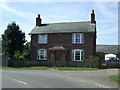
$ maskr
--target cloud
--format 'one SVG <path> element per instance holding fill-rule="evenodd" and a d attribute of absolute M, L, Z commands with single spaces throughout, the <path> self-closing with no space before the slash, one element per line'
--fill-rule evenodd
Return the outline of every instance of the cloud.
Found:
<path fill-rule="evenodd" d="M 102 30 L 104 31 L 99 31 L 96 33 L 100 36 L 105 36 L 103 35 L 114 37 L 112 36 L 117 37 L 118 35 L 118 28 L 116 27 L 112 28 Z"/>
<path fill-rule="evenodd" d="M 8 2 L 118 2 L 120 0 L 4 0 Z M 3 0 L 0 1 L 3 2 L 5 1 Z"/>
<path fill-rule="evenodd" d="M 97 32 L 97 44 L 118 44 L 118 28 L 116 27 L 112 28 L 111 28 L 103 30 L 102 32 L 100 31 Z"/>
<path fill-rule="evenodd" d="M 110 45 L 118 45 L 118 38 L 109 36 L 104 36 L 106 35 L 97 37 L 97 44 L 101 44 Z"/>
<path fill-rule="evenodd" d="M 16 14 L 18 14 L 22 16 L 24 16 L 24 14 L 22 12 L 18 11 L 15 10 L 7 6 L 2 4 L 1 7 L 6 10 L 12 12 Z"/>
<path fill-rule="evenodd" d="M 118 5 L 117 1 L 116 3 L 112 3 L 112 2 L 110 3 L 98 3 L 95 5 L 97 12 L 96 16 L 97 20 L 97 38 L 98 36 L 97 40 L 97 44 L 100 44 L 98 43 L 103 44 L 103 43 L 110 44 L 117 44 L 118 42 L 117 43 L 118 39 L 118 9 L 117 11 L 118 7 L 117 5 Z"/>
<path fill-rule="evenodd" d="M 31 3 L 31 4 L 27 2 L 24 6 L 23 2 L 22 4 L 17 3 L 14 7 L 14 4 L 11 5 L 3 3 L 0 6 L 5 12 L 6 16 L 7 14 L 9 15 L 10 13 L 10 16 L 8 16 L 6 22 L 8 21 L 9 23 L 8 19 L 11 20 L 12 20 L 11 17 L 16 17 L 14 18 L 19 24 L 20 22 L 20 27 L 22 27 L 22 31 L 23 29 L 26 33 L 26 34 L 34 27 L 35 21 L 36 13 L 41 13 L 42 23 L 46 23 L 67 22 L 74 22 L 85 20 L 90 20 L 90 14 L 92 9 L 94 9 L 96 14 L 97 28 L 98 42 L 96 43 L 109 43 L 111 39 L 111 44 L 113 39 L 114 42 L 114 40 L 117 36 L 116 35 L 118 31 L 117 23 L 113 25 L 112 24 L 116 22 L 118 18 L 117 9 L 117 1 L 116 3 L 110 2 L 112 3 L 97 2 L 87 3 L 89 2 L 71 3 L 51 3 Z M 17 8 L 15 8 L 19 6 L 21 6 L 19 9 L 21 10 L 17 10 Z M 29 25 L 27 27 L 27 24 L 31 24 Z M 28 10 L 26 9 L 28 8 Z M 20 5 L 17 5 L 18 4 Z M 26 11 L 27 10 L 27 13 Z M 5 23 L 5 20 L 4 21 Z M 107 41 L 104 41 L 105 40 Z"/>
<path fill-rule="evenodd" d="M 32 19 L 30 18 L 34 16 L 34 14 L 30 13 L 26 12 L 28 13 L 20 11 L 14 9 L 10 7 L 6 4 L 2 3 L 0 6 L 2 9 L 10 12 L 22 17 L 28 19 Z"/>
<path fill-rule="evenodd" d="M 101 2 L 103 3 L 98 2 L 100 3 L 96 3 L 95 6 L 95 7 L 97 11 L 97 15 L 96 16 L 98 20 L 97 22 L 100 24 L 105 23 L 111 23 L 112 25 L 112 23 L 117 21 L 118 19 L 118 3 L 117 2 L 113 3 L 114 2 L 105 3 Z"/>

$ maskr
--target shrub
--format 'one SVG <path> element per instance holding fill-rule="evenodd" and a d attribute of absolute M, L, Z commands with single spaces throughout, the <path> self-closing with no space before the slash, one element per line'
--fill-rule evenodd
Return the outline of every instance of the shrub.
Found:
<path fill-rule="evenodd" d="M 99 63 L 99 57 L 97 56 L 89 56 L 88 60 L 86 61 L 89 63 L 89 67 L 98 67 Z"/>

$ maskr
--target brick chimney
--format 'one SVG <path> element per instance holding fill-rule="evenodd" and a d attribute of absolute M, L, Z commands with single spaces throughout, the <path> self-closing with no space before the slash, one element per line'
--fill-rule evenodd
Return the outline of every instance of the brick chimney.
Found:
<path fill-rule="evenodd" d="M 41 20 L 40 15 L 39 13 L 37 18 L 36 16 L 36 26 L 40 26 L 41 24 L 42 18 Z"/>
<path fill-rule="evenodd" d="M 94 10 L 92 10 L 91 17 L 91 23 L 96 23 L 95 19 L 95 15 Z"/>

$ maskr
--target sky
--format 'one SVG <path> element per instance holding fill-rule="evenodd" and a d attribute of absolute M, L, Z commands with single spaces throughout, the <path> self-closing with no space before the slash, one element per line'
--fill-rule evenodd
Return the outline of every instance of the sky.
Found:
<path fill-rule="evenodd" d="M 7 27 L 7 25 L 13 21 L 15 21 L 18 26 L 19 24 L 20 29 L 26 34 L 26 40 L 29 41 L 31 39 L 29 35 L 28 35 L 35 26 L 35 20 L 38 14 L 40 14 L 42 19 L 42 23 L 50 23 L 69 22 L 77 22 L 86 21 L 90 21 L 91 17 L 91 11 L 94 9 L 96 17 L 97 33 L 97 44 L 104 45 L 114 45 L 118 44 L 118 2 L 4 2 L 0 3 L 0 27 L 1 29 L 0 34 L 3 34 Z"/>

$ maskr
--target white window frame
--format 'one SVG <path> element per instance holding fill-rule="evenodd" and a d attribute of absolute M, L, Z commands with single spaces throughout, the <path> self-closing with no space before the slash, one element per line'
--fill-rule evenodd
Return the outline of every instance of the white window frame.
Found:
<path fill-rule="evenodd" d="M 46 34 L 42 34 L 38 35 L 38 43 L 41 44 L 47 44 L 48 42 L 48 35 Z M 45 35 L 45 37 L 43 41 L 41 39 L 42 35 Z"/>
<path fill-rule="evenodd" d="M 38 49 L 37 54 L 37 60 L 47 60 L 47 50 L 46 49 Z M 43 50 L 44 52 L 44 56 L 43 54 L 44 58 L 39 57 L 41 56 L 41 51 Z"/>
<path fill-rule="evenodd" d="M 84 59 L 84 51 L 81 49 L 73 49 L 72 52 L 71 57 L 72 55 L 72 61 L 83 61 Z M 80 52 L 80 60 L 76 60 L 75 57 L 76 57 L 75 52 L 78 51 Z M 83 51 L 83 56 L 82 54 Z M 83 59 L 82 60 L 82 58 L 83 58 Z"/>
<path fill-rule="evenodd" d="M 84 33 L 74 33 L 72 35 L 72 43 L 75 44 L 83 44 L 84 42 Z M 77 34 L 80 35 L 80 38 L 76 38 L 76 36 Z M 80 42 L 76 42 L 76 39 L 80 39 Z"/>

